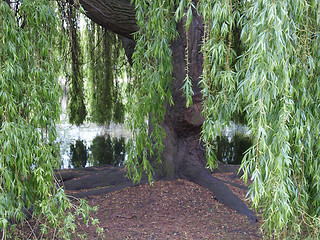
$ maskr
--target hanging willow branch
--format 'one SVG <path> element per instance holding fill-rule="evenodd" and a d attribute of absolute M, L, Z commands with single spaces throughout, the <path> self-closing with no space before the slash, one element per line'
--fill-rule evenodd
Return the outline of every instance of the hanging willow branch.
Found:
<path fill-rule="evenodd" d="M 223 129 L 228 126 L 236 108 L 235 104 L 238 102 L 234 100 L 234 95 L 236 91 L 236 81 L 235 72 L 231 65 L 235 57 L 235 52 L 232 47 L 233 45 L 233 32 L 236 24 L 235 19 L 236 13 L 233 9 L 232 0 L 226 1 L 207 1 L 203 0 L 200 5 L 200 11 L 204 18 L 205 27 L 204 42 L 202 49 L 204 56 L 204 67 L 202 83 L 203 88 L 202 92 L 203 96 L 203 112 L 205 119 L 202 129 L 202 138 L 207 147 L 206 151 L 208 164 L 210 168 L 216 167 L 216 159 L 212 145 L 217 135 L 221 135 Z"/>
<path fill-rule="evenodd" d="M 68 41 L 70 48 L 70 52 L 64 55 L 70 57 L 69 61 L 66 65 L 67 79 L 69 83 L 69 90 L 68 94 L 69 98 L 69 122 L 79 125 L 83 123 L 89 113 L 88 120 L 100 124 L 110 124 L 111 121 L 120 122 L 124 121 L 124 107 L 121 92 L 115 90 L 116 80 L 118 77 L 122 77 L 123 70 L 118 66 L 123 66 L 124 58 L 124 52 L 122 48 L 121 40 L 113 33 L 98 25 L 86 19 L 83 29 L 80 32 L 79 19 L 81 8 L 77 5 L 73 5 L 69 2 L 64 1 L 60 1 L 59 6 L 62 17 L 64 21 L 62 25 L 63 31 L 67 32 L 69 37 Z M 86 83 L 84 83 L 84 77 L 86 77 Z M 70 65 L 71 69 L 67 69 Z"/>
<path fill-rule="evenodd" d="M 70 78 L 70 85 L 69 83 L 70 89 L 68 94 L 69 96 L 69 122 L 74 124 L 79 125 L 83 123 L 86 117 L 87 113 L 84 101 L 83 71 L 82 66 L 82 62 L 83 60 L 81 48 L 80 44 L 78 20 L 79 13 L 78 13 L 76 8 L 75 8 L 69 4 L 67 9 L 68 23 L 68 28 L 70 40 L 71 62 L 72 68 L 72 72 Z"/>
<path fill-rule="evenodd" d="M 243 163 L 246 178 L 251 174 L 254 180 L 250 193 L 256 207 L 263 206 L 262 210 L 265 221 L 265 229 L 267 233 L 282 239 L 293 236 L 301 231 L 301 226 L 310 227 L 310 236 L 319 236 L 319 215 L 320 197 L 314 194 L 319 191 L 319 182 L 314 181 L 319 178 L 319 127 L 318 119 L 319 115 L 316 109 L 319 105 L 319 86 L 318 75 L 313 72 L 319 60 L 318 52 L 314 57 L 307 49 L 311 49 L 311 33 L 315 27 L 309 27 L 311 22 L 315 25 L 319 7 L 318 3 L 309 5 L 307 2 L 297 1 L 290 2 L 284 1 L 267 2 L 263 1 L 257 1 L 247 6 L 245 16 L 247 20 L 243 26 L 242 39 L 246 46 L 247 50 L 240 62 L 239 70 L 243 77 L 240 83 L 238 91 L 242 93 L 247 104 L 248 123 L 256 139 L 254 145 Z M 315 47 L 318 41 L 318 37 L 315 41 Z"/>
<path fill-rule="evenodd" d="M 172 72 L 172 52 L 169 45 L 176 35 L 175 22 L 171 13 L 174 9 L 174 1 L 150 1 L 146 2 L 137 0 L 135 1 L 137 20 L 140 29 L 136 36 L 136 43 L 135 52 L 133 56 L 134 61 L 133 68 L 135 90 L 129 97 L 128 103 L 129 115 L 128 123 L 133 135 L 133 140 L 128 144 L 132 146 L 130 149 L 127 164 L 129 172 L 129 176 L 134 178 L 134 180 L 140 180 L 143 171 L 148 172 L 149 180 L 151 181 L 153 171 L 148 158 L 155 157 L 160 163 L 161 159 L 161 154 L 164 147 L 162 141 L 165 135 L 164 129 L 159 124 L 163 119 L 165 112 L 165 102 L 172 104 L 171 88 Z M 148 129 L 147 118 L 153 130 L 148 134 Z"/>
<path fill-rule="evenodd" d="M 68 97 L 68 108 L 69 122 L 78 125 L 82 124 L 86 118 L 87 112 L 85 105 L 84 94 L 84 84 L 83 79 L 84 77 L 82 65 L 83 61 L 82 51 L 80 41 L 79 16 L 79 10 L 67 1 L 64 0 L 59 2 L 58 6 L 62 21 L 61 26 L 63 32 L 67 33 L 68 39 L 61 39 L 61 44 L 68 44 L 69 48 L 67 52 L 63 47 L 61 50 L 61 54 L 67 57 L 61 61 L 65 61 L 65 70 L 67 81 L 69 86 Z"/>
<path fill-rule="evenodd" d="M 85 36 L 87 39 L 86 45 L 87 65 L 86 67 L 88 83 L 88 97 L 90 120 L 99 124 L 108 124 L 112 121 L 119 123 L 123 122 L 124 118 L 124 106 L 122 102 L 122 96 L 119 90 L 121 86 L 118 82 L 117 78 L 122 76 L 121 69 L 117 69 L 119 65 L 123 66 L 124 56 L 124 52 L 122 48 L 121 42 L 115 34 L 93 23 L 87 23 L 87 27 L 85 32 Z"/>
<path fill-rule="evenodd" d="M 0 226 L 2 239 L 25 239 L 30 238 L 30 234 L 16 228 L 18 223 L 29 224 L 28 219 L 32 215 L 33 219 L 37 219 L 34 226 L 40 230 L 33 233 L 33 238 L 42 238 L 48 231 L 52 233 L 49 238 L 58 238 L 69 239 L 76 237 L 73 232 L 76 227 L 75 216 L 81 214 L 89 224 L 89 213 L 92 208 L 82 202 L 81 208 L 73 204 L 67 197 L 63 190 L 55 183 L 54 171 L 59 165 L 57 145 L 55 141 L 56 135 L 55 123 L 59 117 L 60 109 L 59 99 L 61 95 L 61 89 L 58 82 L 58 76 L 61 65 L 58 60 L 57 45 L 61 32 L 57 31 L 59 22 L 55 2 L 44 0 L 38 0 L 37 4 L 29 0 L 11 2 L 0 1 L 0 37 L 1 41 L 0 54 L 0 177 Z M 17 11 L 13 6 L 18 7 Z M 25 23 L 21 25 L 21 21 Z"/>

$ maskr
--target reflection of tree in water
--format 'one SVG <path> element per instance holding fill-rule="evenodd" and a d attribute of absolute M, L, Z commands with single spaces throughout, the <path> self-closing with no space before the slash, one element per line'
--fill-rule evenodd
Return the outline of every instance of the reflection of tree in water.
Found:
<path fill-rule="evenodd" d="M 125 140 L 122 136 L 121 138 L 114 138 L 113 141 L 114 156 L 114 160 L 117 166 L 118 165 L 122 165 L 124 163 L 125 159 Z"/>
<path fill-rule="evenodd" d="M 248 148 L 250 148 L 252 144 L 252 141 L 250 137 L 239 134 L 237 133 L 231 138 L 228 136 L 217 137 L 217 148 L 216 155 L 218 160 L 223 163 L 234 164 L 240 164 L 244 155 Z"/>
<path fill-rule="evenodd" d="M 119 138 L 111 138 L 109 134 L 105 136 L 97 136 L 94 138 L 90 147 L 92 157 L 90 162 L 92 166 L 111 165 L 118 166 L 123 164 L 125 160 L 125 140 L 123 137 Z M 241 134 L 236 133 L 233 137 L 227 136 L 217 137 L 216 142 L 216 155 L 218 160 L 223 163 L 234 164 L 240 164 L 245 152 L 252 144 L 251 138 Z M 74 168 L 81 167 L 85 167 L 89 157 L 88 150 L 86 146 L 82 140 L 77 140 L 75 144 L 70 144 L 70 159 L 71 163 Z"/>
<path fill-rule="evenodd" d="M 93 139 L 92 144 L 90 148 L 92 154 L 93 160 L 93 165 L 99 166 L 100 165 L 108 164 L 117 166 L 123 164 L 125 159 L 125 142 L 124 138 L 115 138 L 111 139 L 109 135 L 105 136 L 98 136 Z"/>
<path fill-rule="evenodd" d="M 75 146 L 74 144 L 70 144 L 70 161 L 74 168 L 83 167 L 85 167 L 88 159 L 88 152 L 87 148 L 84 143 L 83 140 L 77 140 Z"/>

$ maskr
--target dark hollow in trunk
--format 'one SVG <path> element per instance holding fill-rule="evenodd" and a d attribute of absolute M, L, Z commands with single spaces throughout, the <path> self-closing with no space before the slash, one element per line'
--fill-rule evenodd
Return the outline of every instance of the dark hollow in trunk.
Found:
<path fill-rule="evenodd" d="M 206 163 L 204 146 L 199 141 L 203 119 L 201 115 L 202 105 L 202 101 L 201 88 L 199 83 L 202 72 L 203 57 L 200 52 L 200 48 L 203 34 L 203 23 L 200 17 L 194 12 L 193 19 L 188 31 L 188 38 L 190 70 L 189 74 L 192 80 L 194 94 L 193 99 L 193 106 L 186 108 L 186 101 L 181 89 L 186 75 L 185 49 L 187 45 L 186 39 L 186 34 L 183 22 L 177 23 L 177 27 L 180 37 L 173 41 L 171 45 L 173 56 L 173 70 L 172 93 L 174 106 L 166 106 L 167 112 L 161 125 L 165 128 L 166 136 L 164 143 L 163 160 L 161 164 L 153 163 L 154 169 L 157 175 L 168 179 L 181 178 L 186 179 L 207 188 L 214 193 L 216 198 L 227 206 L 241 214 L 246 215 L 251 223 L 256 223 L 256 218 L 253 212 L 221 181 L 211 175 L 210 171 L 205 168 Z M 132 33 L 138 30 L 135 19 L 134 7 L 130 4 L 130 0 L 120 0 L 116 1 L 108 0 L 79 0 L 86 11 L 87 16 L 97 23 L 127 38 L 132 39 Z"/>

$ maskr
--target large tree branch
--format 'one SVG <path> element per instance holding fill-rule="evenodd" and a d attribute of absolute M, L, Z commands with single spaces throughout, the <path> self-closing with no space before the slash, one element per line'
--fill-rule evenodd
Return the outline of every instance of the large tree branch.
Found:
<path fill-rule="evenodd" d="M 130 3 L 130 0 L 80 0 L 79 2 L 86 12 L 87 17 L 88 17 L 95 22 L 100 25 L 111 31 L 123 36 L 127 38 L 133 39 L 133 33 L 139 30 L 139 28 L 136 22 L 134 5 Z"/>

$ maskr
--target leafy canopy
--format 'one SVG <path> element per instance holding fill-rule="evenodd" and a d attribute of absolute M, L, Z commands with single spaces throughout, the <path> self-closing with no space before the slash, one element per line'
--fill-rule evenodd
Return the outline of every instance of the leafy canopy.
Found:
<path fill-rule="evenodd" d="M 137 20 L 140 30 L 136 35 L 136 50 L 134 56 L 134 90 L 129 100 L 129 126 L 133 132 L 128 164 L 131 175 L 137 179 L 142 170 L 153 173 L 148 158 L 155 155 L 161 162 L 162 140 L 165 136 L 163 128 L 159 125 L 165 115 L 165 103 L 173 104 L 171 94 L 172 70 L 172 53 L 170 47 L 171 42 L 177 38 L 176 21 L 185 20 L 185 29 L 191 24 L 193 14 L 202 15 L 204 30 L 202 52 L 204 59 L 202 82 L 204 124 L 202 128 L 202 139 L 206 146 L 208 166 L 212 168 L 216 166 L 212 143 L 236 113 L 244 114 L 254 138 L 254 143 L 242 163 L 245 180 L 250 176 L 254 180 L 249 192 L 256 207 L 261 207 L 266 232 L 281 239 L 299 237 L 298 233 L 304 233 L 312 239 L 318 238 L 320 225 L 319 108 L 319 31 L 320 13 L 319 2 L 315 0 L 267 1 L 237 1 L 199 0 L 196 4 L 188 0 L 172 1 L 167 0 L 157 1 L 135 0 Z M 71 205 L 61 189 L 54 187 L 53 172 L 56 160 L 53 140 L 55 136 L 54 121 L 58 116 L 58 94 L 57 74 L 59 67 L 54 51 L 57 40 L 57 15 L 52 1 L 42 0 L 35 6 L 33 1 L 19 2 L 19 12 L 14 12 L 4 1 L 0 1 L 0 121 L 1 168 L 0 221 L 2 229 L 7 229 L 8 221 L 24 219 L 23 206 L 30 207 L 33 203 L 37 214 L 43 213 L 54 228 L 61 224 L 58 220 Z M 82 70 L 75 65 L 84 64 L 82 56 L 75 49 L 80 45 L 69 45 L 72 50 L 71 59 L 75 64 L 69 71 L 78 95 L 74 94 L 75 108 L 82 117 L 78 119 L 75 114 L 75 123 L 80 124 L 86 113 L 83 100 Z M 192 80 L 186 75 L 184 89 L 188 108 L 192 103 Z M 69 36 L 74 37 L 72 30 L 77 28 L 77 14 L 65 12 L 70 26 Z M 68 237 L 66 229 L 73 229 L 73 217 L 69 214 L 64 223 L 65 228 L 57 228 Z M 147 120 L 152 123 L 153 131 L 149 134 Z M 188 63 L 188 51 L 186 51 L 186 70 L 190 67 Z"/>
<path fill-rule="evenodd" d="M 33 217 L 41 230 L 41 235 L 49 232 L 53 233 L 52 238 L 58 237 L 70 239 L 76 228 L 75 216 L 81 214 L 85 223 L 89 223 L 88 214 L 92 209 L 82 202 L 78 208 L 66 196 L 63 189 L 59 187 L 55 179 L 53 170 L 58 166 L 58 150 L 54 141 L 56 136 L 55 123 L 59 116 L 60 110 L 59 99 L 61 95 L 61 91 L 58 81 L 58 75 L 60 67 L 58 55 L 56 50 L 60 35 L 59 26 L 59 15 L 57 14 L 55 2 L 47 0 L 40 0 L 36 2 L 29 0 L 24 0 L 9 4 L 4 1 L 0 1 L 0 126 L 0 224 L 3 239 L 10 236 L 18 239 L 31 237 L 24 236 L 16 228 L 15 223 L 23 223 L 29 210 L 33 212 Z"/>

